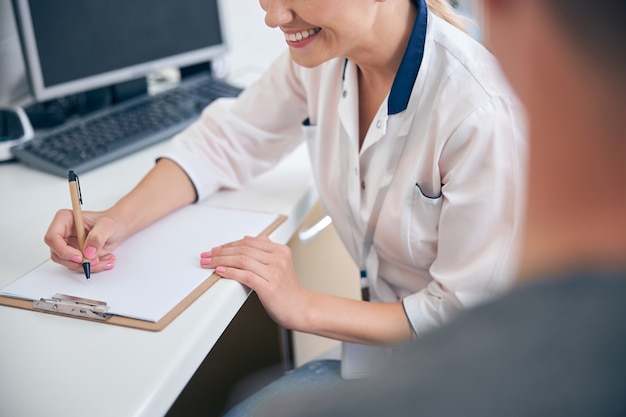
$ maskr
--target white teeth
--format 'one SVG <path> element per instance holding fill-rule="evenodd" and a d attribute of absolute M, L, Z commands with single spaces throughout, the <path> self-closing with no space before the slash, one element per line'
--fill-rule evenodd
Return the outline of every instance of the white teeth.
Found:
<path fill-rule="evenodd" d="M 285 33 L 285 39 L 288 41 L 295 42 L 299 42 L 306 39 L 315 34 L 321 30 L 320 28 L 313 28 L 315 29 L 311 29 L 295 33 L 291 33 L 289 34 Z"/>

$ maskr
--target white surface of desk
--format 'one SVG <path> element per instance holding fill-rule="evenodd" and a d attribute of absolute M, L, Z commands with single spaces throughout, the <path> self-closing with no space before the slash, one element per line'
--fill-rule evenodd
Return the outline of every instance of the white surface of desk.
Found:
<path fill-rule="evenodd" d="M 150 417 L 164 415 L 246 299 L 249 291 L 234 281 L 220 280 L 162 331 L 157 333 L 0 306 L 0 416 L 123 416 Z M 16 279 L 49 257 L 48 247 L 43 243 L 43 236 L 56 210 L 70 207 L 69 193 L 66 179 L 39 172 L 16 163 L 0 164 L 0 288 Z M 276 242 L 286 243 L 317 199 L 305 146 L 301 146 L 273 170 L 256 179 L 242 190 L 221 192 L 203 203 L 223 207 L 258 210 L 286 214 L 289 218 L 270 237 Z M 105 209 L 131 189 L 150 168 L 163 144 L 148 149 L 82 175 L 81 182 L 85 210 Z"/>

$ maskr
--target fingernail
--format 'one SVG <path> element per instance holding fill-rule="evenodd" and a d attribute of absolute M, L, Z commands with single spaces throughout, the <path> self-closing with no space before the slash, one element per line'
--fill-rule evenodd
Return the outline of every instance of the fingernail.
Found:
<path fill-rule="evenodd" d="M 73 262 L 78 263 L 82 263 L 82 257 L 77 256 L 73 256 L 69 259 Z"/>
<path fill-rule="evenodd" d="M 85 248 L 83 252 L 85 256 L 86 257 L 90 259 L 94 257 L 97 251 L 95 247 L 89 246 Z"/>
<path fill-rule="evenodd" d="M 109 270 L 113 269 L 114 265 L 115 264 L 110 263 L 108 264 L 106 264 L 104 268 L 104 270 Z"/>
<path fill-rule="evenodd" d="M 216 272 L 221 273 L 223 273 L 227 270 L 223 267 L 220 266 L 216 268 Z"/>
<path fill-rule="evenodd" d="M 206 251 L 208 252 L 203 252 L 199 255 L 203 258 L 210 258 L 211 256 L 211 251 Z"/>
<path fill-rule="evenodd" d="M 207 265 L 211 263 L 212 258 L 208 257 L 202 257 L 200 260 L 200 264 L 203 265 Z"/>

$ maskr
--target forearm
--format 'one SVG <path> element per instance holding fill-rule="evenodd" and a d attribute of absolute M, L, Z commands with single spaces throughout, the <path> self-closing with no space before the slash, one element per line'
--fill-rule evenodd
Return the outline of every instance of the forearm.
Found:
<path fill-rule="evenodd" d="M 196 198 L 196 193 L 192 183 L 180 166 L 168 159 L 160 159 L 153 168 L 140 182 L 136 187 L 107 211 L 107 215 L 125 224 L 124 239 L 177 209 L 194 202 Z"/>
<path fill-rule="evenodd" d="M 410 340 L 414 335 L 403 308 L 402 301 L 388 303 L 363 301 L 343 298 L 331 295 L 319 293 L 310 293 L 310 307 L 304 312 L 300 330 L 322 336 L 344 341 L 376 345 L 396 344 Z"/>

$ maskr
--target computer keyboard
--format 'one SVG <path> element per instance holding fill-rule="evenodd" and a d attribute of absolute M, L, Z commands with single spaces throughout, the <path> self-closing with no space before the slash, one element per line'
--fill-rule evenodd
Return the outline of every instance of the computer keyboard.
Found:
<path fill-rule="evenodd" d="M 82 118 L 70 120 L 60 127 L 36 135 L 32 140 L 10 148 L 16 159 L 31 167 L 57 175 L 66 176 L 69 169 L 80 174 L 166 139 L 183 129 L 197 118 L 205 106 L 220 97 L 233 97 L 238 95 L 242 89 L 211 77 L 207 73 L 185 79 L 178 86 L 153 95 L 145 95 L 107 108 L 95 114 Z"/>

